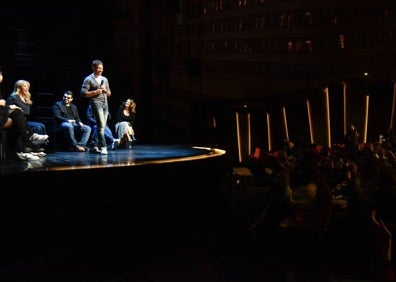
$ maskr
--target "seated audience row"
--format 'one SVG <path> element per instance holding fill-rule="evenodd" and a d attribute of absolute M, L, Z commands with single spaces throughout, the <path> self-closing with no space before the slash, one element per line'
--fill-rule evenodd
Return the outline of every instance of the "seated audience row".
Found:
<path fill-rule="evenodd" d="M 360 246 L 356 246 L 366 259 L 368 264 L 374 266 L 373 274 L 378 281 L 395 281 L 394 270 L 394 263 L 391 259 L 391 255 L 394 251 L 391 243 L 392 234 L 396 221 L 396 185 L 394 141 L 382 134 L 375 140 L 366 144 L 361 141 L 357 128 L 354 123 L 346 135 L 344 144 L 334 144 L 332 148 L 306 143 L 286 141 L 285 145 L 279 150 L 262 154 L 263 150 L 257 149 L 249 165 L 258 185 L 268 187 L 270 192 L 268 200 L 250 227 L 250 230 L 258 240 L 262 235 L 263 239 L 274 244 L 280 240 L 278 247 L 282 247 L 289 256 L 294 249 L 293 258 L 296 253 L 294 248 L 299 245 L 304 246 L 304 250 L 297 249 L 306 254 L 308 250 L 304 242 L 309 237 L 307 231 L 312 229 L 312 223 L 321 222 L 322 227 L 334 220 L 333 208 L 337 208 L 336 203 L 340 196 L 346 200 L 342 213 L 349 216 L 337 218 L 338 225 L 344 220 L 341 237 L 352 251 L 359 242 L 364 242 L 366 250 L 362 251 Z M 319 193 L 324 187 L 329 187 L 330 197 L 322 198 L 321 205 L 317 205 L 324 193 Z M 332 252 L 331 242 L 340 240 L 329 235 L 324 242 Z M 290 233 L 283 232 L 291 228 L 293 232 L 291 237 L 280 236 Z M 355 226 L 353 232 L 346 232 L 351 225 Z M 269 241 L 268 234 L 276 234 Z M 313 241 L 309 243 L 314 246 Z M 303 257 L 301 252 L 299 258 Z"/>

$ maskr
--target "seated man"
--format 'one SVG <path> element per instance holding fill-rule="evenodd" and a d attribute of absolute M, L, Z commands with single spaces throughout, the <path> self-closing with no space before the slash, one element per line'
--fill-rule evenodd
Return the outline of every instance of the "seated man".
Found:
<path fill-rule="evenodd" d="M 69 90 L 64 93 L 62 101 L 55 102 L 53 106 L 53 111 L 54 117 L 58 124 L 61 132 L 65 133 L 69 140 L 70 148 L 71 151 L 84 152 L 86 151 L 86 146 L 90 136 L 91 132 L 90 126 L 83 124 L 79 116 L 78 110 L 76 105 L 72 104 L 73 98 L 73 92 Z"/>
<path fill-rule="evenodd" d="M 94 117 L 92 112 L 91 105 L 88 105 L 86 115 L 87 121 L 92 130 L 92 132 L 89 143 L 90 144 L 90 148 L 95 148 L 93 147 L 97 146 L 96 135 L 95 137 L 97 127 L 95 118 Z M 113 150 L 117 149 L 120 143 L 120 139 L 117 139 L 114 137 L 112 132 L 108 125 L 106 123 L 105 129 L 105 133 L 106 143 L 111 144 L 109 149 Z M 109 114 L 109 120 L 111 117 L 110 112 Z"/>

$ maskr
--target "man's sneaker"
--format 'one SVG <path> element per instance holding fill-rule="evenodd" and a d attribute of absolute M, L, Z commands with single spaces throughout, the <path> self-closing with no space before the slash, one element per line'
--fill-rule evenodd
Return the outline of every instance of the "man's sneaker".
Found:
<path fill-rule="evenodd" d="M 114 139 L 111 146 L 111 150 L 116 150 L 120 144 L 120 139 Z"/>
<path fill-rule="evenodd" d="M 107 147 L 102 147 L 100 153 L 104 155 L 107 155 L 108 154 L 107 149 Z"/>
<path fill-rule="evenodd" d="M 18 158 L 22 160 L 38 160 L 41 159 L 37 156 L 35 156 L 30 153 L 17 153 Z"/>
<path fill-rule="evenodd" d="M 33 145 L 40 145 L 46 143 L 46 140 L 47 142 L 49 136 L 47 135 L 42 135 L 34 133 L 30 138 L 30 142 L 31 141 Z"/>
<path fill-rule="evenodd" d="M 98 147 L 96 146 L 90 149 L 90 153 L 101 153 Z"/>

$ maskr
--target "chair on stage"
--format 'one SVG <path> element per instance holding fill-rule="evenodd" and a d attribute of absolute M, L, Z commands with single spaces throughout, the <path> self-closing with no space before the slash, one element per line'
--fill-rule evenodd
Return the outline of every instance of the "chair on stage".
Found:
<path fill-rule="evenodd" d="M 54 93 L 38 92 L 36 99 L 37 103 L 36 108 L 36 115 L 37 121 L 42 123 L 45 125 L 50 142 L 48 144 L 48 151 L 56 151 L 56 122 L 53 115 L 52 108 L 53 103 L 56 101 L 56 96 Z"/>

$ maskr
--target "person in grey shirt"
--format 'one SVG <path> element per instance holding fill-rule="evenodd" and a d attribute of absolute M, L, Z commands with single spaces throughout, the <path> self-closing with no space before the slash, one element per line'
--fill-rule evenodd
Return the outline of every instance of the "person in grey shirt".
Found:
<path fill-rule="evenodd" d="M 95 136 L 98 146 L 91 149 L 95 153 L 107 154 L 107 145 L 105 137 L 105 129 L 109 113 L 108 98 L 111 94 L 111 92 L 108 79 L 102 75 L 104 69 L 102 60 L 94 60 L 92 63 L 92 68 L 93 72 L 89 75 L 84 78 L 81 88 L 80 92 L 82 96 L 90 99 L 90 105 L 91 105 L 93 114 L 97 124 L 97 128 Z"/>

